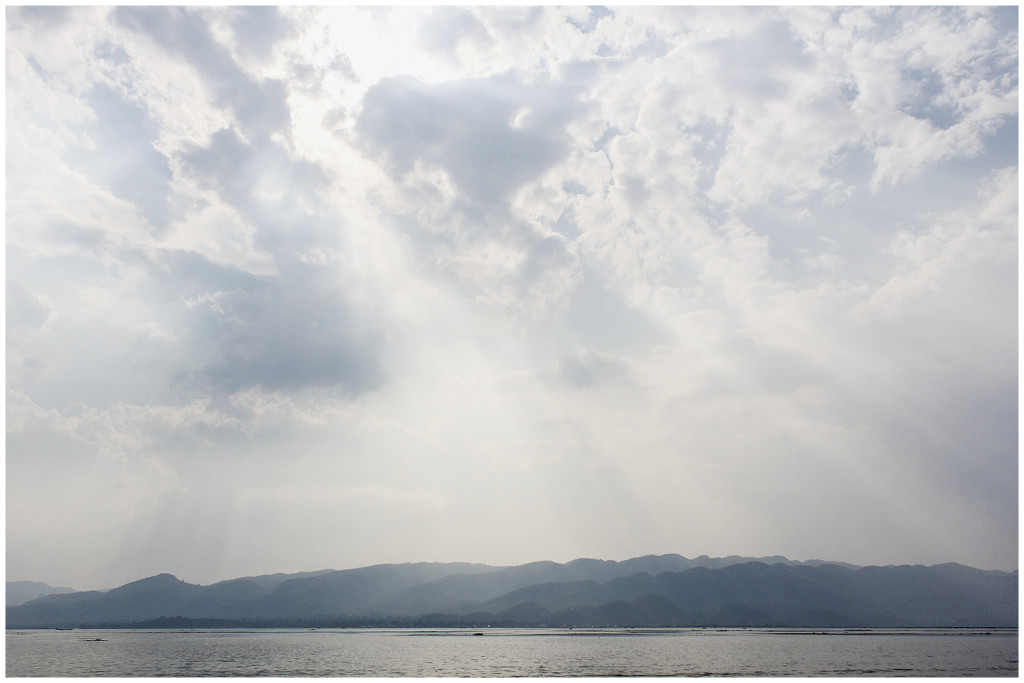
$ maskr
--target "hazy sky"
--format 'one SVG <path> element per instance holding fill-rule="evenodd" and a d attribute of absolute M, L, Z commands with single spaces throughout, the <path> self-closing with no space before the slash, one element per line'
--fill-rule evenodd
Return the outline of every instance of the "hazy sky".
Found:
<path fill-rule="evenodd" d="M 1016 8 L 419 8 L 38 8 L 6 9 L 7 579 L 103 589 L 163 571 L 202 584 L 239 576 L 410 561 L 523 562 L 668 553 L 826 558 L 864 564 L 960 562 L 983 568 L 1017 568 L 1018 42 Z"/>

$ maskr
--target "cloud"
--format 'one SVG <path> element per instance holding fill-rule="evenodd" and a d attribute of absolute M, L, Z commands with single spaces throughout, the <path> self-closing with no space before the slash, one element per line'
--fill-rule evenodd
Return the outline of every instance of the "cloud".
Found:
<path fill-rule="evenodd" d="M 506 562 L 655 553 L 774 554 L 884 563 L 957 561 L 988 567 L 1016 567 L 1017 8 L 416 8 L 121 8 L 12 8 L 8 13 L 8 567 L 11 577 L 101 588 L 166 570 L 204 583 L 237 575 L 425 559 Z"/>
<path fill-rule="evenodd" d="M 291 389 L 310 386 L 337 386 L 356 394 L 378 388 L 384 380 L 377 355 L 380 341 L 372 330 L 367 330 L 348 301 L 337 291 L 317 289 L 317 283 L 265 281 L 250 290 L 219 291 L 196 305 L 198 334 L 197 347 L 209 344 L 214 356 L 198 377 L 190 378 L 189 383 L 197 382 L 200 390 L 216 390 L 232 393 L 242 389 L 260 387 L 268 390 Z"/>
<path fill-rule="evenodd" d="M 34 348 L 34 343 L 53 311 L 45 295 L 33 294 L 15 282 L 8 282 L 6 290 L 6 337 L 7 359 L 6 369 L 9 380 L 15 382 L 23 381 L 25 376 L 39 371 L 46 362 Z"/>
<path fill-rule="evenodd" d="M 104 86 L 98 86 L 91 91 L 87 101 L 97 117 L 97 122 L 89 132 L 89 149 L 73 148 L 66 154 L 73 167 L 88 174 L 93 181 L 104 186 L 114 194 L 138 207 L 155 227 L 164 227 L 173 214 L 170 207 L 169 196 L 171 174 L 167 158 L 152 146 L 157 133 L 146 117 L 146 112 L 135 103 L 125 100 L 117 93 Z"/>
<path fill-rule="evenodd" d="M 603 6 L 594 6 L 585 8 L 586 14 L 582 16 L 584 8 L 577 8 L 581 15 L 579 18 L 571 16 L 566 18 L 566 21 L 575 26 L 583 33 L 588 33 L 596 29 L 598 23 L 605 17 L 614 16 L 614 12 Z"/>
<path fill-rule="evenodd" d="M 511 202 L 517 190 L 537 181 L 565 155 L 569 142 L 564 127 L 581 106 L 577 101 L 575 86 L 526 84 L 506 74 L 486 79 L 434 84 L 403 77 L 382 80 L 367 91 L 355 130 L 368 154 L 380 160 L 403 189 L 392 210 L 415 230 L 409 236 L 441 270 L 474 287 L 481 307 L 532 317 L 542 316 L 566 306 L 568 294 L 578 281 L 576 256 L 566 239 L 518 212 Z"/>
<path fill-rule="evenodd" d="M 558 373 L 561 379 L 570 387 L 579 389 L 584 388 L 607 381 L 614 381 L 622 379 L 628 376 L 628 371 L 625 364 L 619 359 L 607 354 L 589 351 L 585 351 L 578 355 L 565 357 L 558 362 Z"/>
<path fill-rule="evenodd" d="M 412 78 L 384 79 L 367 92 L 356 130 L 362 135 L 370 153 L 383 157 L 394 175 L 400 178 L 408 174 L 418 161 L 444 169 L 471 200 L 488 205 L 502 201 L 526 182 L 539 176 L 566 153 L 566 144 L 562 130 L 579 105 L 573 102 L 570 91 L 558 86 L 539 87 L 527 85 L 510 76 L 497 76 L 485 80 L 429 85 Z"/>
<path fill-rule="evenodd" d="M 811 61 L 804 51 L 804 44 L 793 34 L 789 23 L 775 19 L 761 22 L 744 31 L 742 23 L 735 35 L 710 41 L 705 47 L 714 61 L 716 74 L 723 79 L 725 88 L 734 93 L 737 98 L 750 99 L 763 105 L 771 100 L 785 97 L 794 77 L 793 71 L 802 71 L 811 66 Z"/>
<path fill-rule="evenodd" d="M 45 297 L 31 294 L 21 287 L 15 284 L 10 284 L 7 289 L 7 300 L 6 317 L 8 338 L 9 342 L 12 335 L 17 335 L 26 331 L 40 328 L 50 315 L 52 308 L 45 303 Z"/>
<path fill-rule="evenodd" d="M 318 191 L 329 181 L 325 171 L 315 164 L 301 160 L 293 160 L 287 150 L 277 143 L 263 139 L 248 144 L 229 128 L 214 133 L 206 147 L 195 146 L 182 153 L 181 160 L 185 171 L 199 182 L 215 187 L 221 199 L 229 204 L 254 230 L 252 239 L 254 247 L 270 254 L 281 268 L 289 262 L 305 259 L 316 259 L 323 250 L 336 254 L 341 243 L 342 227 L 337 219 L 330 219 L 318 213 Z"/>
<path fill-rule="evenodd" d="M 119 7 L 114 10 L 114 18 L 120 25 L 148 36 L 172 55 L 183 58 L 200 74 L 217 103 L 230 109 L 244 132 L 251 136 L 267 136 L 274 132 L 288 133 L 290 116 L 285 100 L 286 88 L 282 80 L 270 78 L 252 79 L 235 61 L 228 50 L 213 38 L 207 23 L 197 11 L 178 7 Z M 249 31 L 243 30 L 242 46 L 250 46 Z M 244 29 L 249 28 L 244 20 L 236 20 Z M 259 15 L 259 9 L 247 14 L 251 18 Z M 287 32 L 278 28 L 282 35 Z"/>
<path fill-rule="evenodd" d="M 1017 183 L 1016 169 L 1005 169 L 990 176 L 974 212 L 957 212 L 950 215 L 936 215 L 926 230 L 920 232 L 902 231 L 893 236 L 888 250 L 899 264 L 888 281 L 875 290 L 870 299 L 855 309 L 856 314 L 894 316 L 908 313 L 908 308 L 919 311 L 920 300 L 940 292 L 945 307 L 951 303 L 948 297 L 964 296 L 961 310 L 966 311 L 969 305 L 966 300 L 978 297 L 981 307 L 999 292 L 1012 292 L 1007 286 L 1015 277 L 1016 221 L 1004 212 L 1005 203 Z M 1000 308 L 1012 307 L 1013 302 L 1003 299 L 996 305 Z M 984 286 L 988 292 L 986 296 L 978 296 L 978 285 Z M 961 278 L 966 278 L 961 284 L 953 284 Z"/>
<path fill-rule="evenodd" d="M 458 50 L 460 42 L 468 40 L 483 48 L 491 37 L 483 23 L 472 14 L 468 9 L 456 7 L 439 7 L 431 10 L 423 20 L 419 32 L 420 41 L 427 51 L 432 52 L 452 53 Z"/>
<path fill-rule="evenodd" d="M 294 31 L 287 18 L 278 7 L 264 6 L 254 6 L 252 7 L 235 7 L 230 9 L 226 20 L 232 28 L 237 48 L 244 55 L 266 60 L 271 56 L 278 43 L 294 35 Z"/>

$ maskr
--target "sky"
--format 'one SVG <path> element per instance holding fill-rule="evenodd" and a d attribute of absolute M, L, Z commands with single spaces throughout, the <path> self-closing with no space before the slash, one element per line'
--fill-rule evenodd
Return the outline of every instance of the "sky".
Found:
<path fill-rule="evenodd" d="M 105 589 L 164 571 L 200 585 L 241 576 L 398 562 L 466 561 L 500 565 L 669 553 L 817 558 L 863 564 L 961 563 L 985 569 L 1018 568 L 1018 20 L 1016 7 L 407 7 L 321 8 L 6 7 L 6 575 L 80 589 Z"/>

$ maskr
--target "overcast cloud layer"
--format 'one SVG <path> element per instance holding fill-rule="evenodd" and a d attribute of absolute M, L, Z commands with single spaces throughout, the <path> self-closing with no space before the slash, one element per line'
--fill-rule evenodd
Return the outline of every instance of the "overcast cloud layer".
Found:
<path fill-rule="evenodd" d="M 33 8 L 7 10 L 7 578 L 102 589 L 164 571 L 198 584 L 251 574 L 410 561 L 472 561 L 500 564 L 658 553 L 814 556 L 863 564 L 960 562 L 987 569 L 1017 567 L 1018 34 L 1016 8 L 400 8 Z"/>

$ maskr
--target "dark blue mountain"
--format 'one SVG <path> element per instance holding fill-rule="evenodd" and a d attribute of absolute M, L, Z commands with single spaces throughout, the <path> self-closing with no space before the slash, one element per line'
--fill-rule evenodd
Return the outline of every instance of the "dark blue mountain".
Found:
<path fill-rule="evenodd" d="M 165 573 L 109 590 L 45 596 L 7 609 L 8 628 L 144 625 L 174 627 L 190 624 L 268 626 L 278 625 L 479 626 L 801 626 L 811 627 L 972 626 L 1013 627 L 1017 626 L 1018 572 L 983 571 L 960 565 L 863 567 L 823 562 L 796 563 L 782 558 L 695 558 L 668 555 L 643 557 L 619 562 L 583 559 L 567 563 L 537 562 L 510 568 L 461 563 L 427 563 L 371 566 L 357 569 L 235 579 L 206 586 L 191 585 Z"/>

